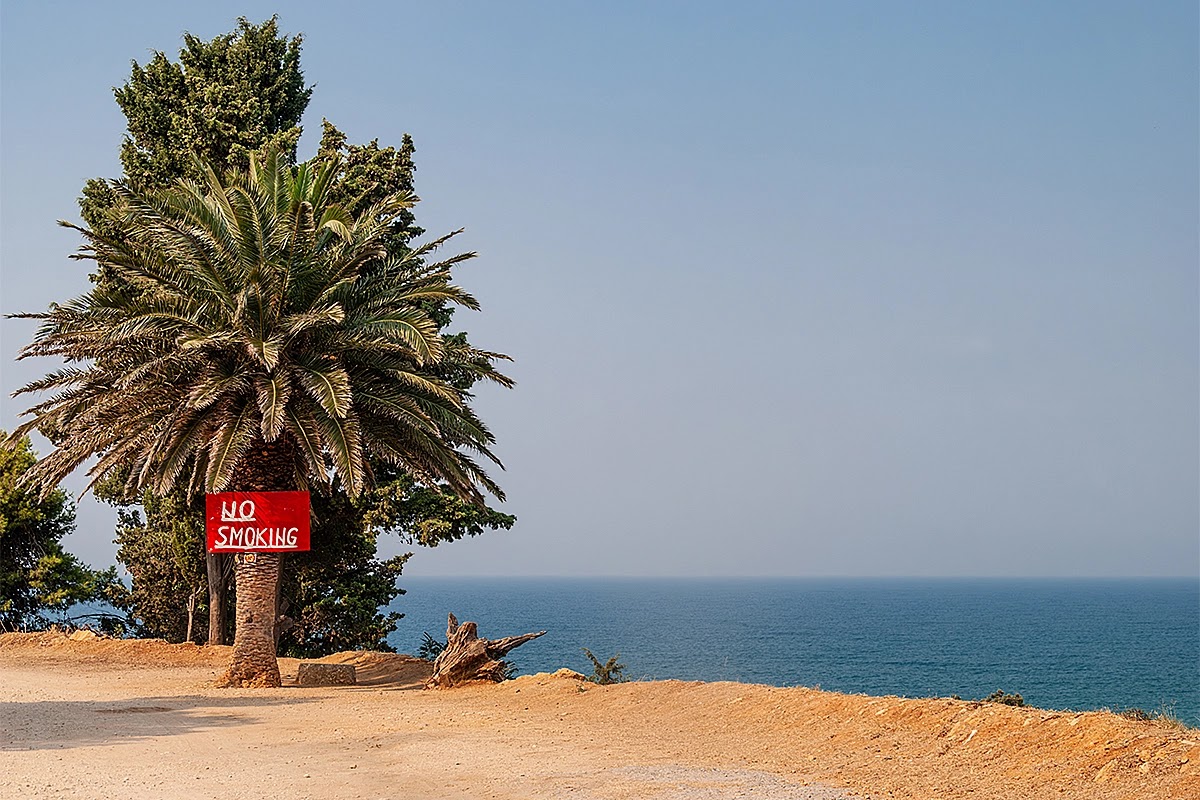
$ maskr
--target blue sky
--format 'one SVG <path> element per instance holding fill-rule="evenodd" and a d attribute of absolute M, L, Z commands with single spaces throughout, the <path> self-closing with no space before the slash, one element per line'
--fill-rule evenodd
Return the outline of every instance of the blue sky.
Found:
<path fill-rule="evenodd" d="M 861 575 L 1196 575 L 1200 570 L 1200 386 L 1197 14 L 1195 3 L 338 3 L 4 3 L 0 8 L 0 260 L 4 311 L 35 310 L 84 291 L 86 270 L 66 258 L 79 241 L 53 221 L 78 216 L 74 200 L 87 177 L 116 175 L 124 122 L 110 91 L 156 49 L 175 56 L 185 30 L 206 39 L 279 11 L 283 30 L 304 33 L 303 67 L 314 90 L 300 155 L 311 155 L 324 115 L 356 141 L 416 139 L 420 223 L 434 234 L 466 226 L 462 246 L 482 254 L 458 275 L 485 308 L 458 318 L 477 344 L 513 354 L 516 391 L 483 390 L 477 404 L 498 435 L 515 530 L 418 553 L 411 574 Z M 3 427 L 11 428 L 24 402 L 6 395 L 51 365 L 12 362 L 30 326 L 2 322 Z M 84 497 L 72 549 L 98 564 L 111 561 L 111 513 Z"/>

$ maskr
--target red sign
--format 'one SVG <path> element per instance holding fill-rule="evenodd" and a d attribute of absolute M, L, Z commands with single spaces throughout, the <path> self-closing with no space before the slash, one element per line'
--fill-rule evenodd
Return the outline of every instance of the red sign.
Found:
<path fill-rule="evenodd" d="M 235 492 L 206 495 L 206 520 L 207 548 L 209 552 L 272 552 L 305 551 L 310 550 L 310 501 L 309 492 Z"/>

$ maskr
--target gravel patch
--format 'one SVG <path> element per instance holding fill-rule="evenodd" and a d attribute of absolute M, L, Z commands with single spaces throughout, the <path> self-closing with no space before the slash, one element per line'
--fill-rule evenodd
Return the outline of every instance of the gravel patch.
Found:
<path fill-rule="evenodd" d="M 859 800 L 859 796 L 842 789 L 822 784 L 797 784 L 770 773 L 756 770 L 733 770 L 714 768 L 693 768 L 678 766 L 628 766 L 608 771 L 625 781 L 645 783 L 645 800 Z"/>

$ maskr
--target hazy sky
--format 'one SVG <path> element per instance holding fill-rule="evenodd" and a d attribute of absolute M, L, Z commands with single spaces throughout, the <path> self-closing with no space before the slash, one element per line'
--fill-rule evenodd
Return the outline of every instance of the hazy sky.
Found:
<path fill-rule="evenodd" d="M 1196 2 L 625 3 L 2 2 L 1 232 L 3 311 L 37 310 L 85 291 L 87 267 L 66 260 L 80 240 L 53 222 L 77 217 L 76 196 L 87 177 L 116 175 L 124 122 L 110 91 L 158 49 L 176 57 L 184 30 L 206 39 L 233 29 L 238 14 L 259 22 L 281 7 L 282 30 L 303 33 L 305 77 L 315 85 L 300 156 L 311 157 L 324 115 L 356 142 L 417 140 L 418 221 L 433 234 L 467 226 L 461 247 L 482 253 L 458 275 L 485 308 L 456 318 L 476 344 L 515 355 L 516 391 L 484 389 L 477 404 L 497 434 L 515 530 L 417 553 L 410 574 L 845 575 L 1196 575 L 1200 570 L 1200 325 L 1198 321 L 1198 24 Z M 12 361 L 32 326 L 2 321 L 3 428 L 28 404 L 6 395 L 53 365 Z M 70 548 L 98 565 L 112 561 L 112 512 L 85 497 Z"/>

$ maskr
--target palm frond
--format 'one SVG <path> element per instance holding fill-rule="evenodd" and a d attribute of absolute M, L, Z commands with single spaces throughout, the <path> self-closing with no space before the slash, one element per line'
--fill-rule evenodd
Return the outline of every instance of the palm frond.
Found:
<path fill-rule="evenodd" d="M 293 368 L 297 381 L 320 405 L 328 415 L 338 418 L 344 417 L 349 413 L 353 397 L 349 376 L 345 369 L 336 365 L 323 365 L 311 360 L 306 359 L 296 363 Z"/>
<path fill-rule="evenodd" d="M 286 372 L 279 372 L 266 377 L 258 376 L 256 380 L 256 396 L 262 420 L 261 434 L 265 442 L 274 442 L 285 428 L 285 412 L 291 393 L 291 384 Z"/>
<path fill-rule="evenodd" d="M 321 407 L 313 417 L 316 427 L 320 431 L 336 470 L 348 494 L 353 498 L 362 492 L 365 483 L 363 450 L 357 417 L 353 415 L 339 416 L 328 414 Z"/>
<path fill-rule="evenodd" d="M 16 392 L 40 395 L 13 435 L 49 425 L 62 441 L 27 474 L 30 485 L 46 491 L 94 457 L 89 475 L 96 480 L 119 475 L 131 492 L 214 491 L 243 480 L 261 449 L 282 455 L 271 463 L 291 472 L 270 483 L 329 488 L 334 476 L 351 495 L 368 488 L 376 475 L 371 463 L 398 465 L 429 485 L 444 485 L 478 503 L 483 490 L 501 496 L 498 488 L 472 458 L 472 453 L 491 459 L 494 437 L 470 407 L 467 387 L 478 377 L 512 385 L 493 365 L 507 356 L 473 348 L 440 332 L 435 317 L 451 305 L 478 308 L 475 298 L 451 282 L 451 268 L 475 256 L 468 252 L 433 262 L 430 256 L 460 232 L 451 233 L 392 257 L 397 220 L 417 201 L 412 193 L 398 192 L 353 214 L 330 200 L 338 193 L 341 169 L 337 162 L 291 167 L 277 151 L 253 158 L 249 172 L 220 175 L 209 165 L 199 164 L 196 181 L 182 181 L 161 191 L 144 192 L 119 182 L 111 185 L 118 206 L 109 219 L 115 232 L 106 235 L 65 222 L 85 239 L 75 257 L 96 262 L 108 279 L 84 295 L 39 313 L 13 315 L 39 323 L 33 341 L 20 350 L 19 358 L 52 357 L 68 363 Z"/>
<path fill-rule="evenodd" d="M 205 480 L 205 484 L 207 492 L 220 492 L 226 488 L 242 458 L 253 442 L 256 430 L 260 426 L 254 406 L 248 402 L 242 402 L 235 412 L 230 414 L 231 419 L 218 429 L 208 449 L 209 458 Z"/>
<path fill-rule="evenodd" d="M 327 486 L 329 482 L 328 470 L 325 463 L 325 445 L 318 427 L 312 415 L 311 408 L 300 408 L 293 402 L 285 407 L 285 427 L 297 446 L 297 457 L 305 466 L 304 472 L 310 476 L 316 476 L 322 484 Z"/>

